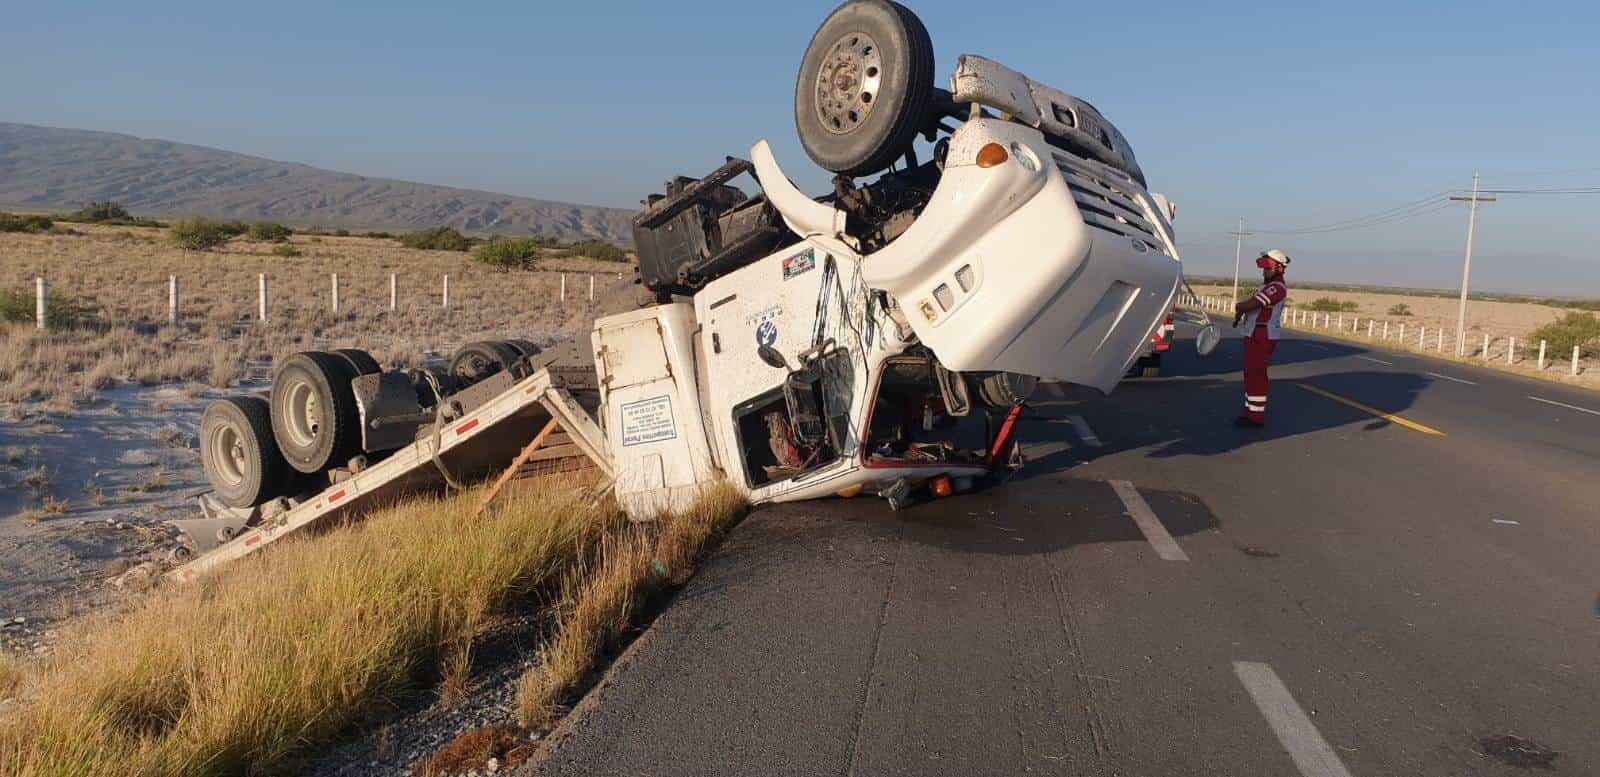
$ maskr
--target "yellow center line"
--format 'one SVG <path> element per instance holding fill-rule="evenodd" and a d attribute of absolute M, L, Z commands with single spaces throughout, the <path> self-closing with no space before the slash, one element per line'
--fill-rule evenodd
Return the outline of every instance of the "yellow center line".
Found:
<path fill-rule="evenodd" d="M 1446 436 L 1445 433 L 1427 426 L 1378 409 L 1357 401 L 1341 396 L 1307 383 L 1296 383 L 1304 389 L 1327 398 L 1416 431 L 1435 436 Z"/>

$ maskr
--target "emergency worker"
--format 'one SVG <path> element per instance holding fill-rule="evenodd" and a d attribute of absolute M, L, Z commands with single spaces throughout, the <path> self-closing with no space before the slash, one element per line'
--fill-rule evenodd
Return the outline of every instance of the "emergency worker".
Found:
<path fill-rule="evenodd" d="M 1245 391 L 1244 411 L 1235 421 L 1236 426 L 1257 428 L 1265 426 L 1268 389 L 1268 365 L 1280 335 L 1280 319 L 1288 291 L 1283 277 L 1291 260 L 1282 250 L 1275 249 L 1264 252 L 1256 259 L 1256 266 L 1263 271 L 1263 284 L 1248 298 L 1235 304 L 1234 329 L 1243 328 L 1245 351 L 1244 369 Z"/>

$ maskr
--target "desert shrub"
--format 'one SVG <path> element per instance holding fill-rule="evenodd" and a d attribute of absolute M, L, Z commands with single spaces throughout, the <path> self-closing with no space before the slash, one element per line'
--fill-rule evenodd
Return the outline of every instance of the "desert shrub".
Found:
<path fill-rule="evenodd" d="M 302 256 L 302 252 L 293 246 L 287 243 L 283 243 L 273 247 L 272 253 L 276 256 L 289 258 Z"/>
<path fill-rule="evenodd" d="M 445 227 L 400 234 L 396 239 L 408 249 L 466 251 L 471 247 L 471 241 L 454 228 Z"/>
<path fill-rule="evenodd" d="M 1569 312 L 1561 318 L 1546 324 L 1529 333 L 1528 338 L 1530 342 L 1543 340 L 1547 341 L 1553 353 L 1560 355 L 1569 354 L 1574 346 L 1586 351 L 1600 347 L 1600 318 L 1593 313 Z"/>
<path fill-rule="evenodd" d="M 169 229 L 169 237 L 174 244 L 188 250 L 206 250 L 226 243 L 233 235 L 241 233 L 231 231 L 230 225 L 204 217 L 195 217 L 174 221 Z"/>
<path fill-rule="evenodd" d="M 539 257 L 541 247 L 536 239 L 521 237 L 496 237 L 475 247 L 472 251 L 473 258 L 477 261 L 504 269 L 530 269 Z"/>
<path fill-rule="evenodd" d="M 119 203 L 115 201 L 96 201 L 89 204 L 72 214 L 77 221 L 94 222 L 126 221 L 132 218 L 128 211 Z"/>
<path fill-rule="evenodd" d="M 1399 303 L 1390 307 L 1387 312 L 1388 315 L 1397 316 L 1411 316 L 1414 314 L 1406 303 Z"/>
<path fill-rule="evenodd" d="M 0 213 L 0 232 L 17 232 L 38 233 L 50 230 L 55 225 L 51 217 L 42 215 L 23 215 L 7 213 Z"/>
<path fill-rule="evenodd" d="M 371 231 L 364 233 L 364 237 L 376 239 L 391 239 L 395 236 L 393 234 L 385 231 Z"/>
<path fill-rule="evenodd" d="M 223 232 L 230 237 L 238 236 L 247 234 L 250 229 L 250 225 L 242 221 L 236 220 L 225 220 L 218 223 Z"/>
<path fill-rule="evenodd" d="M 46 325 L 51 328 L 74 328 L 92 323 L 99 315 L 99 306 L 92 298 L 75 296 L 50 288 L 46 295 Z M 22 291 L 0 288 L 0 320 L 15 323 L 35 321 L 36 292 L 31 288 Z"/>
<path fill-rule="evenodd" d="M 1352 301 L 1340 300 L 1329 297 L 1320 297 L 1300 307 L 1306 310 L 1325 312 L 1355 312 L 1359 310 L 1359 305 Z"/>
<path fill-rule="evenodd" d="M 582 256 L 610 262 L 625 262 L 629 260 L 629 253 L 624 249 L 611 243 L 599 240 L 585 240 L 569 244 L 562 253 L 566 256 Z"/>
<path fill-rule="evenodd" d="M 248 236 L 253 240 L 272 242 L 282 242 L 287 240 L 292 233 L 291 229 L 279 223 L 267 221 L 257 221 L 249 227 Z"/>
<path fill-rule="evenodd" d="M 351 234 L 349 230 L 341 228 L 334 231 L 334 236 L 347 237 Z"/>

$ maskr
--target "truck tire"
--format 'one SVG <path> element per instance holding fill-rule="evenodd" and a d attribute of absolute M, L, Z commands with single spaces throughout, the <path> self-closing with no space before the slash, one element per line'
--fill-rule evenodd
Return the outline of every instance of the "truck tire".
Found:
<path fill-rule="evenodd" d="M 975 384 L 976 393 L 986 406 L 996 409 L 1004 409 L 1024 401 L 1031 395 L 1040 380 L 1036 377 L 1007 372 L 988 372 L 986 373 L 974 373 L 969 376 Z"/>
<path fill-rule="evenodd" d="M 270 398 L 272 432 L 278 446 L 289 465 L 298 472 L 313 474 L 343 462 L 356 453 L 359 446 L 359 416 L 350 382 L 356 374 L 344 357 L 329 353 L 312 351 L 295 354 L 285 361 L 274 377 Z"/>
<path fill-rule="evenodd" d="M 381 366 L 367 351 L 351 348 L 345 349 L 336 349 L 332 353 L 346 360 L 356 376 L 360 376 L 381 373 Z"/>
<path fill-rule="evenodd" d="M 508 343 L 501 341 L 480 341 L 467 344 L 459 348 L 452 357 L 449 364 L 449 373 L 460 381 L 462 386 L 471 385 L 504 369 L 522 358 L 520 351 Z"/>
<path fill-rule="evenodd" d="M 891 0 L 852 0 L 834 10 L 817 30 L 802 60 L 795 92 L 795 119 L 799 138 L 808 155 L 820 166 L 845 176 L 859 176 L 881 171 L 906 152 L 928 119 L 934 91 L 933 48 L 927 29 L 911 10 Z"/>
<path fill-rule="evenodd" d="M 257 397 L 231 397 L 211 402 L 203 413 L 200 427 L 200 451 L 204 473 L 218 500 L 231 507 L 248 508 L 268 501 L 280 495 L 288 482 L 287 465 L 276 443 L 271 423 L 269 402 Z"/>

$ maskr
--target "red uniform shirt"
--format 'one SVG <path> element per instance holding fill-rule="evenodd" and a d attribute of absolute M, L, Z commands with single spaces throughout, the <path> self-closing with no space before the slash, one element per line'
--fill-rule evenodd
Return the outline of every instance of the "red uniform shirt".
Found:
<path fill-rule="evenodd" d="M 1282 303 L 1287 297 L 1287 286 L 1282 280 L 1276 280 L 1265 283 L 1253 293 L 1253 297 L 1262 307 L 1245 313 L 1242 323 L 1242 330 L 1245 337 L 1250 337 L 1257 328 L 1265 328 L 1268 338 L 1272 340 L 1279 339 L 1279 323 L 1282 311 Z"/>

